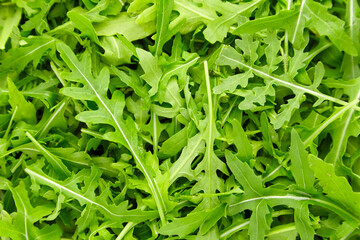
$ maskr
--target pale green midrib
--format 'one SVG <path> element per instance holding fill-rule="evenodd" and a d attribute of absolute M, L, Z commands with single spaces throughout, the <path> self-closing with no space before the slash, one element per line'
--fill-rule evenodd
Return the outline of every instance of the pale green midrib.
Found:
<path fill-rule="evenodd" d="M 30 148 L 15 148 L 11 149 L 6 152 L 2 155 L 0 155 L 0 159 L 8 155 L 17 151 L 31 151 L 35 152 L 40 153 L 40 151 L 36 149 Z"/>
<path fill-rule="evenodd" d="M 298 201 L 307 201 L 311 203 L 319 203 L 327 206 L 330 210 L 334 209 L 339 212 L 340 212 L 345 215 L 350 219 L 350 218 L 354 221 L 356 221 L 359 225 L 360 223 L 360 219 L 356 216 L 344 209 L 332 203 L 319 198 L 291 195 L 270 195 L 268 196 L 264 196 L 252 198 L 241 201 L 240 202 L 229 205 L 229 209 L 235 207 L 244 203 L 260 200 L 273 199 L 286 199 Z"/>
<path fill-rule="evenodd" d="M 280 233 L 284 233 L 290 231 L 296 230 L 296 226 L 294 222 L 287 224 L 281 226 L 281 228 L 271 229 L 266 235 L 266 236 L 270 236 L 275 235 Z M 250 224 L 250 220 L 243 222 L 225 231 L 221 232 L 220 233 L 220 239 L 223 239 L 229 235 L 231 235 L 241 230 L 242 230 L 242 228 L 246 227 Z M 316 223 L 311 223 L 314 224 Z"/>
<path fill-rule="evenodd" d="M 69 170 L 65 167 L 67 166 L 62 166 L 62 161 L 54 155 L 51 153 L 40 144 L 29 132 L 26 132 L 27 137 L 31 140 L 31 141 L 40 151 L 41 152 L 47 156 L 51 159 L 52 159 L 52 162 L 57 165 L 60 170 L 61 168 L 62 173 L 69 177 L 71 175 Z"/>
<path fill-rule="evenodd" d="M 271 172 L 262 179 L 262 182 L 265 183 L 266 179 L 267 179 L 276 173 L 282 166 L 281 164 L 277 167 Z"/>
<path fill-rule="evenodd" d="M 66 101 L 63 101 L 59 107 L 59 108 L 55 110 L 55 111 L 51 116 L 46 122 L 44 126 L 43 126 L 41 131 L 38 133 L 40 138 L 41 138 L 44 133 L 47 129 L 47 128 L 53 121 L 56 117 L 61 111 L 66 104 Z"/>
<path fill-rule="evenodd" d="M 319 98 L 325 99 L 345 106 L 346 105 L 350 103 L 335 98 L 309 89 L 286 81 L 268 74 L 261 71 L 255 68 L 250 66 L 230 57 L 223 55 L 221 55 L 225 58 L 238 64 L 263 76 L 269 78 L 273 80 L 289 87 L 290 89 L 293 88 L 315 96 Z"/>
<path fill-rule="evenodd" d="M 25 236 L 26 240 L 28 240 L 29 239 L 27 225 L 27 217 L 28 217 L 26 208 L 24 203 L 21 197 L 17 191 L 11 187 L 9 188 L 12 189 L 12 193 L 17 195 L 18 198 L 22 205 L 24 212 L 24 226 Z"/>
<path fill-rule="evenodd" d="M 157 35 L 156 47 L 155 52 L 155 56 L 158 56 L 159 53 L 158 53 L 160 45 L 159 43 L 161 36 L 163 33 L 163 28 L 166 23 L 164 23 L 165 13 L 165 9 L 166 11 L 164 4 L 164 0 L 161 0 L 156 3 L 159 3 L 161 9 L 162 7 L 161 22 L 160 29 L 159 33 L 156 33 Z M 159 21 L 157 18 L 157 22 Z M 170 11 L 172 10 L 171 8 Z"/>
<path fill-rule="evenodd" d="M 55 40 L 55 39 L 52 40 L 47 42 L 39 46 L 25 54 L 18 58 L 14 61 L 12 62 L 13 66 L 15 62 L 17 62 L 23 58 L 30 55 L 40 49 L 56 41 Z"/>
<path fill-rule="evenodd" d="M 235 100 L 233 102 L 226 113 L 224 118 L 221 122 L 221 126 L 223 126 L 225 123 L 232 110 L 234 107 L 237 100 L 239 96 L 236 96 Z"/>
<path fill-rule="evenodd" d="M 249 225 L 250 221 L 245 221 L 247 222 L 244 222 L 222 233 L 220 233 L 220 239 L 222 239 L 227 236 L 236 232 L 240 230 L 244 227 L 248 225 Z"/>
<path fill-rule="evenodd" d="M 333 45 L 331 44 L 333 43 L 329 42 L 327 43 L 312 53 L 310 54 L 305 58 L 304 58 L 302 62 L 305 62 L 314 57 L 318 54 L 331 46 Z"/>
<path fill-rule="evenodd" d="M 303 11 L 306 1 L 307 0 L 302 0 L 301 6 L 299 12 L 299 14 L 295 28 L 293 37 L 291 41 L 293 44 L 294 42 L 296 37 L 296 33 L 299 27 L 300 22 L 302 15 Z"/>
<path fill-rule="evenodd" d="M 262 1 L 264 0 L 257 0 L 255 1 L 251 4 L 245 8 L 241 10 L 235 14 L 232 14 L 231 17 L 230 17 L 226 19 L 222 22 L 218 24 L 217 25 L 215 29 L 216 30 L 222 25 L 226 23 L 227 22 L 228 22 L 237 17 L 244 12 L 245 12 L 256 5 L 257 4 Z M 234 28 L 230 30 L 235 30 L 235 28 Z"/>

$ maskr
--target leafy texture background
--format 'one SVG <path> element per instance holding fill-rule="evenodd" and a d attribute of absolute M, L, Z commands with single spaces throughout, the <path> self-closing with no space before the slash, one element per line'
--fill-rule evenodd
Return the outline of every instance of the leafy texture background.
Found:
<path fill-rule="evenodd" d="M 353 240 L 360 238 L 360 140 L 359 105 L 360 89 L 359 44 L 359 2 L 354 0 L 288 0 L 276 1 L 254 0 L 108 0 L 48 1 L 1 0 L 0 5 L 0 238 L 5 240 L 60 239 L 120 240 L 143 239 L 207 239 L 294 240 L 298 239 Z"/>

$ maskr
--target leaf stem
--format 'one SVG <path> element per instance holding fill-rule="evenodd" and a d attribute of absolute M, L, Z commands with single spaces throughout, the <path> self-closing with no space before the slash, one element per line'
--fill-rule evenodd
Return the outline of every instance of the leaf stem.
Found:
<path fill-rule="evenodd" d="M 13 109 L 12 115 L 7 128 L 5 133 L 3 137 L 5 139 L 7 138 L 11 128 L 11 126 L 13 122 L 18 109 L 18 106 L 15 106 L 14 111 Z"/>
<path fill-rule="evenodd" d="M 208 65 L 207 61 L 204 61 L 204 67 L 206 86 L 207 91 L 208 109 L 208 127 L 207 125 L 208 131 L 208 137 L 206 143 L 206 152 L 207 160 L 206 158 L 207 164 L 207 170 L 209 174 L 207 175 L 211 176 L 212 170 L 212 162 L 211 153 L 213 149 L 213 119 L 214 115 L 213 110 L 213 105 L 211 86 L 209 74 Z M 208 194 L 214 193 L 212 191 L 212 184 L 211 180 L 207 183 L 208 187 L 208 192 L 204 192 Z M 211 201 L 209 201 L 209 207 L 211 207 Z"/>
<path fill-rule="evenodd" d="M 122 240 L 125 236 L 131 229 L 132 228 L 137 224 L 133 222 L 128 222 L 117 237 L 116 240 Z"/>
<path fill-rule="evenodd" d="M 288 31 L 287 29 L 285 33 L 284 46 L 284 72 L 286 73 L 288 70 L 288 63 L 289 59 L 288 61 L 289 51 L 289 40 Z M 287 3 L 287 10 L 290 10 L 291 8 L 291 6 L 292 0 L 288 0 Z"/>

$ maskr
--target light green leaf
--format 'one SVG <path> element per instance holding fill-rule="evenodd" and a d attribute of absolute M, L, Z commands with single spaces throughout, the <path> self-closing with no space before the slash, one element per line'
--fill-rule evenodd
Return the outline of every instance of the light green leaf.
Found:
<path fill-rule="evenodd" d="M 172 36 L 171 32 L 170 34 L 169 24 L 174 2 L 172 1 L 174 0 L 156 0 L 157 21 L 156 22 L 156 37 L 155 44 L 152 51 L 154 52 L 155 56 L 157 56 L 161 55 L 163 46 Z"/>
<path fill-rule="evenodd" d="M 47 36 L 38 36 L 40 37 L 35 37 L 27 39 L 28 45 L 18 48 L 13 49 L 9 51 L 9 58 L 1 61 L 0 71 L 7 71 L 11 69 L 15 69 L 19 73 L 24 70 L 24 69 L 32 60 L 34 68 L 38 65 L 41 58 L 49 49 L 53 49 L 55 46 L 55 39 Z"/>
<path fill-rule="evenodd" d="M 252 159 L 253 157 L 253 150 L 251 145 L 248 139 L 240 122 L 236 119 L 232 119 L 230 122 L 232 126 L 232 140 L 235 145 L 237 149 L 237 157 L 241 160 L 246 162 Z"/>
<path fill-rule="evenodd" d="M 0 49 L 5 49 L 5 45 L 13 30 L 19 23 L 21 19 L 22 10 L 18 8 L 15 9 L 11 7 L 6 7 L 2 9 L 3 14 L 6 10 L 8 16 L 6 16 L 6 18 L 5 22 L 1 31 L 0 38 Z"/>
<path fill-rule="evenodd" d="M 344 22 L 335 16 L 329 13 L 326 7 L 319 3 L 312 0 L 302 0 L 305 2 L 304 7 L 304 13 L 308 19 L 311 19 L 308 24 L 309 28 L 314 28 L 320 35 L 324 35 L 328 36 L 332 43 L 340 50 L 344 51 L 350 55 L 357 56 L 358 52 L 351 38 L 347 35 L 343 29 L 344 27 Z"/>
<path fill-rule="evenodd" d="M 14 119 L 14 121 L 17 121 L 24 120 L 33 125 L 36 121 L 36 111 L 34 105 L 26 100 L 23 95 L 17 88 L 13 82 L 9 77 L 7 81 L 9 92 L 9 103 L 13 109 Z"/>
<path fill-rule="evenodd" d="M 239 15 L 250 15 L 252 11 L 258 7 L 261 4 L 262 0 L 256 0 L 249 2 L 242 2 L 237 5 L 233 4 L 233 5 L 226 8 L 227 12 L 225 9 L 218 8 L 226 3 L 220 4 L 218 3 L 212 4 L 214 9 L 216 9 L 223 14 L 223 15 L 210 22 L 204 32 L 205 37 L 209 42 L 214 43 L 217 41 L 222 41 L 226 37 L 227 33 L 232 25 L 236 23 Z M 230 5 L 230 3 L 227 4 Z M 215 2 L 217 1 L 212 1 Z"/>
<path fill-rule="evenodd" d="M 100 36 L 112 36 L 118 34 L 123 35 L 127 40 L 131 42 L 140 39 L 142 39 L 154 33 L 156 28 L 155 23 L 150 21 L 142 24 L 137 24 L 135 18 L 128 17 L 127 13 L 121 13 L 114 17 L 110 17 L 105 21 L 98 23 L 94 23 L 94 27 L 97 35 Z"/>
<path fill-rule="evenodd" d="M 158 65 L 158 61 L 156 57 L 155 57 L 149 52 L 145 50 L 138 48 L 137 47 L 136 51 L 139 58 L 139 63 L 145 74 L 141 75 L 141 78 L 144 79 L 147 84 L 151 86 L 151 88 L 149 91 L 149 95 L 152 96 L 156 94 L 158 90 L 159 86 L 159 83 L 162 75 L 162 71 L 160 67 Z"/>
<path fill-rule="evenodd" d="M 28 132 L 26 132 L 27 137 L 31 140 L 38 149 L 45 157 L 52 166 L 59 176 L 60 178 L 65 179 L 65 178 L 70 176 L 71 174 L 67 167 L 66 167 L 58 157 L 54 155 L 50 152 L 44 147 Z"/>
<path fill-rule="evenodd" d="M 292 27 L 293 21 L 297 18 L 298 14 L 298 12 L 294 10 L 284 10 L 277 14 L 272 16 L 265 17 L 259 18 L 252 20 L 246 22 L 237 27 L 233 32 L 233 34 L 254 33 L 261 31 L 265 29 L 271 30 L 282 29 L 289 29 Z"/>
<path fill-rule="evenodd" d="M 256 176 L 252 169 L 250 168 L 248 164 L 243 162 L 233 155 L 230 151 L 226 150 L 225 153 L 226 160 L 229 167 L 231 171 L 235 176 L 236 180 L 241 184 L 243 188 L 245 193 L 252 196 L 261 196 L 263 192 L 263 190 L 262 181 L 260 176 Z"/>
<path fill-rule="evenodd" d="M 85 16 L 79 12 L 74 10 L 67 12 L 67 15 L 74 24 L 76 28 L 77 28 L 81 31 L 81 35 L 87 37 L 91 40 L 99 45 L 100 45 L 100 42 L 98 38 L 94 28 L 92 25 L 91 21 Z"/>
<path fill-rule="evenodd" d="M 309 158 L 310 166 L 314 172 L 315 177 L 319 180 L 319 183 L 323 188 L 324 193 L 326 193 L 328 197 L 339 203 L 344 208 L 352 212 L 357 216 L 360 216 L 360 207 L 358 204 L 360 197 L 360 193 L 354 192 L 345 177 L 337 176 L 335 173 L 334 167 L 332 164 L 324 162 L 324 161 L 313 155 L 310 155 Z"/>
<path fill-rule="evenodd" d="M 313 188 L 314 180 L 313 172 L 309 166 L 308 158 L 308 154 L 305 149 L 304 145 L 295 129 L 292 129 L 291 134 L 291 145 L 290 150 L 291 166 L 291 170 L 298 186 L 304 189 L 308 192 L 311 192 Z"/>

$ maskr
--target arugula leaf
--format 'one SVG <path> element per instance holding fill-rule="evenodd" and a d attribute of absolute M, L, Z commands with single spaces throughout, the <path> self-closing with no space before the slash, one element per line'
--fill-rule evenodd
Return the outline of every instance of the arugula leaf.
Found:
<path fill-rule="evenodd" d="M 324 192 L 328 195 L 328 197 L 338 202 L 348 209 L 351 209 L 355 215 L 359 216 L 360 210 L 356 203 L 360 195 L 353 191 L 347 180 L 343 177 L 336 176 L 333 165 L 326 163 L 320 159 L 310 154 L 310 166 L 313 170 L 315 175 L 319 180 L 319 184 L 324 188 Z"/>
<path fill-rule="evenodd" d="M 158 0 L 156 3 L 157 10 L 156 8 L 157 13 L 156 42 L 155 40 L 154 52 L 156 56 L 160 55 L 161 54 L 163 45 L 172 37 L 172 34 L 170 33 L 169 24 L 172 10 L 173 6 L 173 0 Z"/>
<path fill-rule="evenodd" d="M 36 122 L 36 111 L 34 105 L 26 100 L 21 92 L 19 92 L 17 88 L 10 78 L 9 77 L 7 81 L 9 92 L 9 103 L 13 109 L 14 122 L 15 121 L 24 120 L 30 122 L 28 123 L 32 124 Z"/>
<path fill-rule="evenodd" d="M 2 59 L 1 63 L 0 70 L 6 72 L 13 69 L 20 73 L 28 64 L 28 63 L 33 62 L 33 66 L 35 67 L 38 65 L 41 58 L 49 49 L 53 49 L 55 46 L 55 39 L 47 36 L 40 36 L 36 37 L 27 39 L 28 46 L 24 46 L 24 47 L 12 49 L 9 54 L 9 58 L 5 61 Z"/>
<path fill-rule="evenodd" d="M 236 180 L 240 182 L 244 189 L 246 193 L 254 196 L 258 196 L 262 195 L 263 189 L 262 182 L 260 177 L 255 175 L 254 173 L 248 165 L 235 157 L 230 151 L 225 152 L 228 165 L 230 169 L 235 176 Z"/>
<path fill-rule="evenodd" d="M 309 166 L 308 159 L 308 155 L 302 142 L 298 134 L 294 128 L 291 133 L 291 145 L 290 150 L 291 164 L 292 162 L 291 169 L 293 175 L 298 186 L 304 189 L 308 192 L 311 192 L 313 187 L 314 181 L 314 177 L 312 172 Z"/>
<path fill-rule="evenodd" d="M 81 64 L 71 50 L 66 44 L 60 42 L 56 44 L 59 52 L 60 52 L 62 57 L 73 71 L 74 76 L 68 76 L 72 81 L 80 77 L 82 83 L 86 86 L 85 89 L 72 87 L 63 89 L 63 94 L 82 99 L 89 99 L 98 102 L 100 109 L 95 111 L 98 114 L 94 114 L 90 112 L 83 112 L 78 115 L 78 119 L 90 123 L 106 123 L 111 125 L 115 128 L 115 132 L 109 132 L 104 135 L 105 139 L 120 143 L 128 148 L 132 154 L 138 166 L 144 174 L 149 184 L 149 186 L 157 204 L 158 209 L 164 221 L 165 221 L 163 212 L 165 208 L 163 205 L 162 197 L 157 186 L 157 183 L 150 177 L 151 175 L 144 164 L 137 145 L 136 133 L 130 130 L 134 128 L 134 123 L 128 118 L 126 122 L 120 118 L 124 104 L 121 92 L 115 92 L 113 97 L 110 101 L 106 96 L 107 84 L 103 84 L 102 81 L 108 81 L 109 73 L 106 68 L 102 69 L 98 79 L 94 79 L 90 72 L 86 69 L 84 64 L 89 63 L 89 58 L 85 55 L 83 60 L 83 64 Z M 87 94 L 88 91 L 96 96 L 94 96 Z"/>
<path fill-rule="evenodd" d="M 298 12 L 294 10 L 284 10 L 277 14 L 277 15 L 265 17 L 248 21 L 242 24 L 233 31 L 233 35 L 234 34 L 255 33 L 265 29 L 272 30 L 280 29 L 284 29 L 288 30 L 292 27 L 293 23 L 293 22 L 297 16 Z"/>
<path fill-rule="evenodd" d="M 88 37 L 91 40 L 100 45 L 99 39 L 98 38 L 92 25 L 90 20 L 83 15 L 76 11 L 72 10 L 73 11 L 69 11 L 67 14 L 70 19 L 74 24 L 76 28 L 78 28 L 81 32 L 82 34 L 80 35 Z"/>
<path fill-rule="evenodd" d="M 12 32 L 15 30 L 13 29 L 18 27 L 17 26 L 19 23 L 21 19 L 22 10 L 18 8 L 8 7 L 6 7 L 2 9 L 2 12 L 7 12 L 2 16 L 6 15 L 6 19 L 1 32 L 0 37 L 0 49 L 5 49 L 5 45 Z"/>
<path fill-rule="evenodd" d="M 15 188 L 7 181 L 6 186 L 12 193 L 17 210 L 16 216 L 12 219 L 13 223 L 1 220 L 1 222 L 5 228 L 1 227 L 0 234 L 6 237 L 10 237 L 14 239 L 23 239 L 38 238 L 43 239 L 47 238 L 52 239 L 56 239 L 61 236 L 62 232 L 59 226 L 55 225 L 46 225 L 42 229 L 38 229 L 34 224 L 52 211 L 52 207 L 48 205 L 41 205 L 34 208 L 31 204 L 28 195 L 24 182 L 22 182 Z"/>
<path fill-rule="evenodd" d="M 207 40 L 212 43 L 223 40 L 229 30 L 231 26 L 237 22 L 237 17 L 240 15 L 250 15 L 251 12 L 262 3 L 262 0 L 257 0 L 249 2 L 245 2 L 239 5 L 236 5 L 228 3 L 221 3 L 221 5 L 219 1 L 210 1 L 209 5 L 214 9 L 222 13 L 223 15 L 210 22 L 204 32 L 204 34 Z"/>

